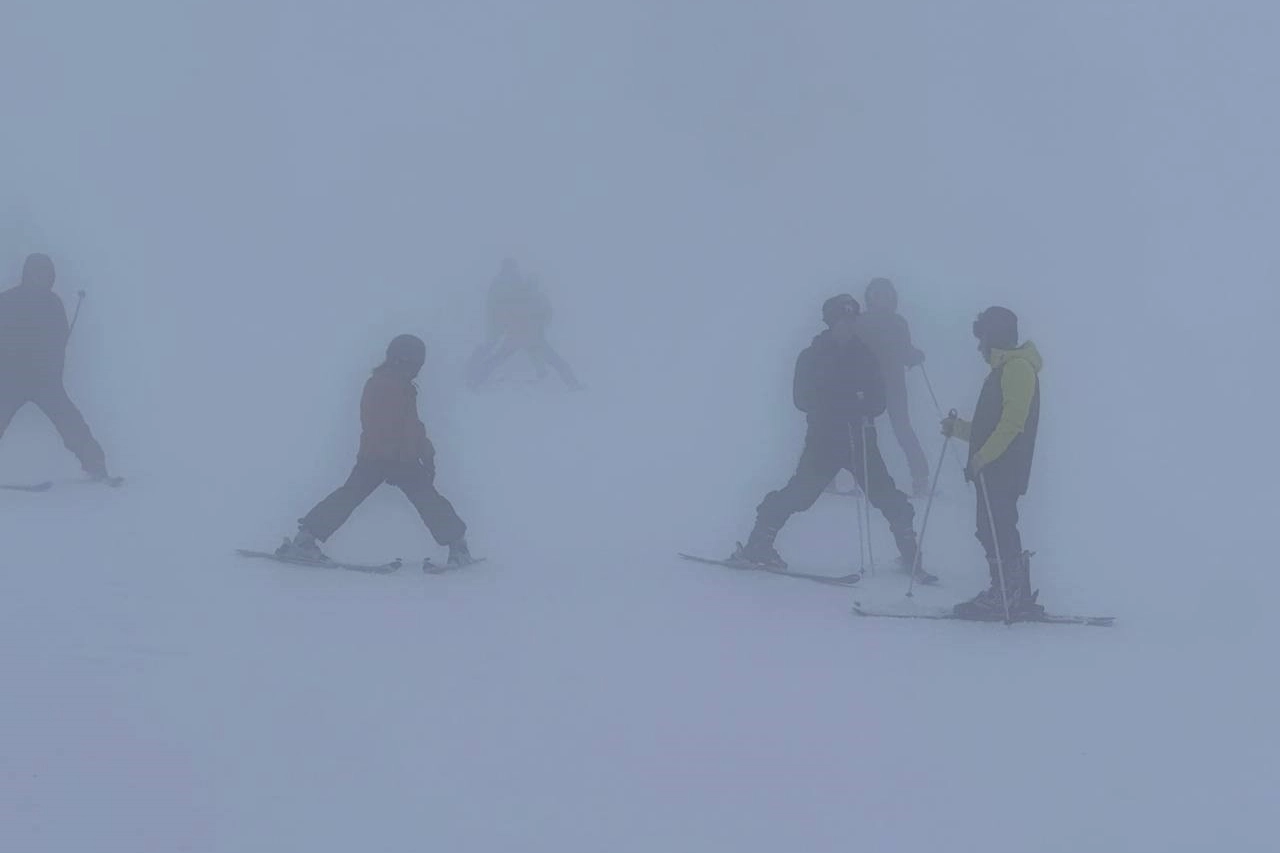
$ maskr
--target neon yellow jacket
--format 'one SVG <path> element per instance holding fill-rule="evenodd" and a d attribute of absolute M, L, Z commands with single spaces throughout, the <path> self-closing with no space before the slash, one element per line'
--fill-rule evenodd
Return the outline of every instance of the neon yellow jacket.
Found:
<path fill-rule="evenodd" d="M 1025 428 L 1035 391 L 1037 376 L 1043 366 L 1043 361 L 1034 343 L 1029 341 L 1014 350 L 992 350 L 989 363 L 994 371 L 1004 367 L 1001 378 L 1002 410 L 999 422 L 994 432 L 976 454 L 985 466 L 1000 458 L 1014 440 Z M 971 422 L 957 418 L 953 432 L 954 437 L 969 441 L 971 433 Z"/>

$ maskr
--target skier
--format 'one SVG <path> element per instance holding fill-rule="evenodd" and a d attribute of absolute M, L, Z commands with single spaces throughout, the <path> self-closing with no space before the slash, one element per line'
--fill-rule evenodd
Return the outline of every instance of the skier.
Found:
<path fill-rule="evenodd" d="M 63 379 L 70 328 L 62 300 L 52 290 L 56 277 L 54 263 L 46 254 L 31 254 L 25 260 L 20 284 L 0 294 L 0 437 L 4 433 L 17 411 L 27 403 L 34 403 L 55 426 L 68 450 L 76 455 L 84 472 L 95 482 L 112 482 L 107 470 L 103 449 L 94 438 L 81 413 L 68 396 Z"/>
<path fill-rule="evenodd" d="M 897 489 L 878 450 L 872 420 L 886 409 L 884 381 L 873 354 L 854 334 L 860 306 L 850 294 L 840 294 L 825 301 L 821 312 L 828 329 L 816 336 L 797 359 L 793 388 L 794 405 L 807 415 L 808 428 L 804 448 L 796 473 L 783 489 L 768 493 L 757 509 L 757 519 L 745 546 L 741 545 L 729 560 L 764 568 L 785 569 L 787 565 L 773 546 L 775 538 L 792 514 L 809 509 L 842 468 L 849 470 L 870 501 L 888 521 L 899 551 L 899 568 L 909 573 L 917 561 L 917 540 L 913 528 L 914 510 L 906 495 Z M 921 568 L 916 579 L 929 584 L 938 579 Z"/>
<path fill-rule="evenodd" d="M 278 556 L 327 561 L 317 542 L 325 542 L 369 495 L 384 482 L 399 487 L 411 501 L 438 544 L 449 547 L 447 566 L 458 567 L 473 563 L 465 537 L 466 527 L 448 500 L 434 488 L 435 450 L 417 413 L 417 389 L 414 382 L 425 362 L 425 343 L 413 335 L 399 335 L 388 344 L 385 361 L 375 369 L 365 385 L 361 402 L 362 435 L 356 464 L 347 481 L 300 520 L 298 533 L 279 548 Z M 428 558 L 423 565 L 424 572 L 441 570 Z"/>
<path fill-rule="evenodd" d="M 506 258 L 488 293 L 488 336 L 486 342 L 474 353 L 468 382 L 473 389 L 482 385 L 495 369 L 518 351 L 524 350 L 535 368 L 539 379 L 545 378 L 549 364 L 569 388 L 580 391 L 582 387 L 568 364 L 550 344 L 546 335 L 552 316 L 551 302 L 542 291 L 536 278 L 523 274 L 514 259 Z"/>
<path fill-rule="evenodd" d="M 942 434 L 959 438 L 971 444 L 966 480 L 977 481 L 977 536 L 985 551 L 990 570 L 991 586 L 970 600 L 954 606 L 955 615 L 966 618 L 992 620 L 1005 618 L 1005 600 L 1010 619 L 1035 619 L 1045 613 L 1030 585 L 1030 552 L 1024 551 L 1018 529 L 1018 499 L 1027 492 L 1039 421 L 1041 357 L 1032 341 L 1019 344 L 1017 316 L 1009 309 L 996 306 L 984 310 L 972 324 L 983 358 L 991 365 L 971 423 L 958 418 L 943 419 Z"/>
<path fill-rule="evenodd" d="M 916 497 L 927 496 L 929 489 L 929 465 L 919 440 L 910 422 L 905 370 L 924 363 L 924 353 L 913 345 L 907 321 L 898 312 L 898 295 L 892 282 L 886 278 L 874 278 L 865 291 L 867 310 L 858 317 L 857 334 L 879 360 L 885 383 L 888 416 L 896 439 L 907 457 L 913 492 Z"/>

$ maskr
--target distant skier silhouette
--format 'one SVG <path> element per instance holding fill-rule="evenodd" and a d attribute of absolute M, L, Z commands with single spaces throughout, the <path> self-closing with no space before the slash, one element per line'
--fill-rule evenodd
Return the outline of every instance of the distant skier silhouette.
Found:
<path fill-rule="evenodd" d="M 68 450 L 76 455 L 82 468 L 91 479 L 105 482 L 110 480 L 103 450 L 92 434 L 80 411 L 70 399 L 64 384 L 65 360 L 70 328 L 62 300 L 52 290 L 56 277 L 53 261 L 45 254 L 32 254 L 25 259 L 20 284 L 0 294 L 0 437 L 4 434 L 14 415 L 27 403 L 35 404 L 54 425 Z"/>
<path fill-rule="evenodd" d="M 555 370 L 565 384 L 576 391 L 582 387 L 572 369 L 546 339 L 552 316 L 550 300 L 542 291 L 536 278 L 522 273 L 516 261 L 507 257 L 490 287 L 487 298 L 488 332 L 486 340 L 473 354 L 468 379 L 470 387 L 478 388 L 490 380 L 494 370 L 519 351 L 524 351 L 536 370 L 539 379 L 545 377 L 548 366 Z"/>

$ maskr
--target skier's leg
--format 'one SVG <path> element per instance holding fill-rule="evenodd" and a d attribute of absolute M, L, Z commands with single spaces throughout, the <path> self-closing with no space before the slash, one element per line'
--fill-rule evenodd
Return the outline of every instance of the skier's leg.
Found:
<path fill-rule="evenodd" d="M 92 477 L 106 477 L 105 453 L 93 436 L 81 413 L 70 399 L 63 384 L 59 382 L 41 389 L 37 394 L 34 402 L 55 426 L 67 449 L 77 457 L 83 470 Z"/>
<path fill-rule="evenodd" d="M 435 489 L 434 484 L 435 471 L 433 467 L 419 463 L 409 463 L 398 469 L 388 481 L 401 489 L 412 503 L 438 545 L 447 546 L 462 540 L 467 529 L 450 502 Z"/>
<path fill-rule="evenodd" d="M 823 442 L 807 440 L 796 472 L 783 488 L 767 494 L 757 509 L 757 518 L 744 550 L 744 556 L 753 562 L 774 563 L 780 566 L 786 566 L 774 549 L 774 540 L 779 532 L 793 514 L 810 509 L 834 477 L 847 457 L 841 457 L 838 450 L 834 450 Z"/>
<path fill-rule="evenodd" d="M 27 396 L 16 389 L 0 387 L 0 438 L 3 436 L 17 411 L 28 401 Z"/>
<path fill-rule="evenodd" d="M 983 547 L 990 567 L 993 586 L 998 586 L 997 550 L 1004 563 L 1006 583 L 1015 577 L 1012 573 L 1021 565 L 1022 545 L 1018 528 L 1019 514 L 1017 504 L 1019 496 L 1014 490 L 1004 488 L 997 477 L 985 478 L 988 500 L 983 500 L 981 483 L 977 487 L 977 523 L 976 536 Z M 986 504 L 989 500 L 992 517 L 988 517 Z M 996 539 L 991 538 L 994 528 Z"/>
<path fill-rule="evenodd" d="M 535 347 L 541 360 L 550 364 L 567 386 L 577 390 L 581 385 L 570 366 L 563 358 L 543 337 Z"/>
<path fill-rule="evenodd" d="M 535 343 L 525 347 L 525 353 L 534 369 L 538 380 L 544 379 L 547 373 L 548 367 L 540 347 Z"/>
<path fill-rule="evenodd" d="M 516 352 L 517 348 L 508 338 L 495 347 L 491 348 L 490 352 L 479 360 L 470 378 L 470 385 L 474 388 L 479 386 L 488 380 L 493 371 Z"/>
<path fill-rule="evenodd" d="M 887 412 L 896 439 L 906 455 L 914 493 L 920 494 L 928 490 L 929 484 L 929 464 L 919 440 L 910 421 L 908 399 L 905 382 L 887 384 Z"/>
<path fill-rule="evenodd" d="M 1019 516 L 1017 506 L 1018 496 L 998 487 L 995 478 L 987 481 L 987 502 L 982 499 L 981 484 L 977 484 L 977 527 L 975 534 L 983 548 L 988 560 L 994 564 L 997 555 L 996 542 L 999 546 L 998 553 L 1007 559 L 1021 553 L 1021 541 L 1017 526 Z M 986 514 L 988 500 L 991 508 L 991 518 Z M 997 539 L 993 540 L 993 528 Z"/>
<path fill-rule="evenodd" d="M 897 488 L 879 451 L 874 428 L 866 428 L 864 441 L 853 440 L 853 462 L 851 472 L 871 503 L 886 519 L 894 536 L 901 558 L 907 566 L 915 562 L 917 542 L 913 527 L 914 508 L 906 495 Z M 866 459 L 862 460 L 862 449 L 865 445 Z"/>
<path fill-rule="evenodd" d="M 345 483 L 315 506 L 306 516 L 299 520 L 299 528 L 309 533 L 317 540 L 324 542 L 346 522 L 357 507 L 386 479 L 387 469 L 384 464 L 365 460 L 359 460 Z"/>

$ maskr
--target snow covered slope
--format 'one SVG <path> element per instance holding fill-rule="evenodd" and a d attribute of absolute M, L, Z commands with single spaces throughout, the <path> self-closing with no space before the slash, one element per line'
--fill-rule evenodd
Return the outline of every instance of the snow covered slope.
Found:
<path fill-rule="evenodd" d="M 116 491 L 61 483 L 47 494 L 0 493 L 0 849 L 24 851 L 370 851 L 692 853 L 871 851 L 1272 851 L 1280 774 L 1274 429 L 1276 166 L 1274 3 L 1063 4 L 515 2 L 468 4 L 11 0 L 5 5 L 0 190 L 0 282 L 12 281 L 26 251 L 51 252 L 64 298 L 89 292 L 68 358 L 68 385 L 127 485 Z M 1023 524 L 1044 601 L 1055 611 L 1118 616 L 1114 629 L 868 620 L 850 615 L 851 601 L 900 601 L 903 579 L 883 572 L 854 592 L 687 563 L 675 551 L 724 554 L 748 532 L 757 501 L 792 473 L 804 428 L 789 399 L 793 357 L 817 329 L 821 299 L 893 275 L 943 407 L 969 412 L 984 374 L 968 326 L 981 307 L 1007 302 L 1045 355 L 1043 427 Z M 477 568 L 426 578 L 411 564 L 436 548 L 395 490 L 379 491 L 326 546 L 336 557 L 412 561 L 399 575 L 372 577 L 240 560 L 236 547 L 271 548 L 351 467 L 361 384 L 390 337 L 404 331 L 429 341 L 420 405 L 438 451 L 439 484 L 469 523 Z M 482 328 L 482 291 L 508 252 L 542 274 L 556 307 L 554 339 L 590 390 L 522 385 L 471 395 L 458 380 Z M 916 591 L 921 603 L 946 604 L 974 593 L 986 572 L 972 532 L 973 498 L 950 460 L 924 551 L 943 586 Z M 830 496 L 788 525 L 777 544 L 796 567 L 842 574 L 858 561 L 854 503 Z M 74 465 L 38 414 L 24 410 L 0 441 L 0 483 L 74 477 Z M 942 447 L 921 375 L 909 376 L 914 415 L 932 461 Z M 895 474 L 905 465 L 884 425 L 881 444 Z M 892 542 L 875 518 L 875 553 L 887 560 Z"/>
<path fill-rule="evenodd" d="M 228 850 L 841 850 L 1081 850 L 1266 849 L 1262 811 L 1273 797 L 1275 695 L 1265 690 L 1268 652 L 1262 635 L 1248 646 L 1225 612 L 1214 621 L 1125 601 L 1115 629 L 882 622 L 850 616 L 850 598 L 899 600 L 902 579 L 882 574 L 856 593 L 691 565 L 672 558 L 676 546 L 724 550 L 749 521 L 708 507 L 739 501 L 732 480 L 687 471 L 677 480 L 618 445 L 618 429 L 640 413 L 591 396 L 541 396 L 528 392 L 459 399 L 454 419 L 472 424 L 466 447 L 441 446 L 443 482 L 472 524 L 474 547 L 491 561 L 459 574 L 370 577 L 244 561 L 230 555 L 236 545 L 269 545 L 318 494 L 216 473 L 203 483 L 145 473 L 117 493 L 78 487 L 4 498 L 5 570 L 0 576 L 6 834 L 13 849 Z M 391 489 L 377 495 L 331 543 L 333 553 L 362 558 L 421 557 L 428 539 Z M 966 531 L 969 508 L 959 500 L 939 505 L 931 561 L 946 586 L 917 593 L 922 602 L 948 602 L 980 584 L 980 561 Z M 857 550 L 849 500 L 827 497 L 783 539 L 794 562 L 843 570 Z M 1117 567 L 1072 566 L 1069 547 L 1045 544 L 1044 594 L 1057 608 L 1112 611 Z"/>

